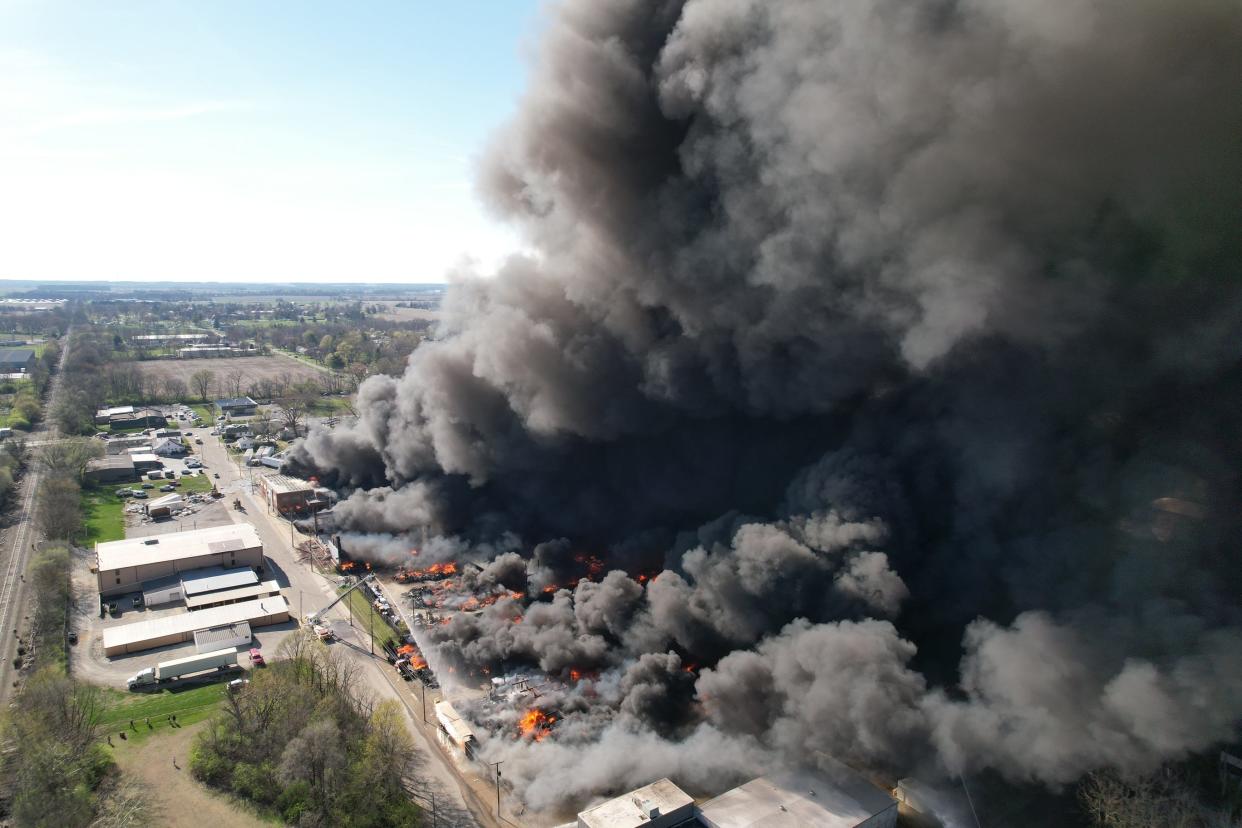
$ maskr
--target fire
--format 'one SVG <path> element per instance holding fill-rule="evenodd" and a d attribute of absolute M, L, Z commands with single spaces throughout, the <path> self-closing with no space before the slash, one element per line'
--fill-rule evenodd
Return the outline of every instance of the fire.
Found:
<path fill-rule="evenodd" d="M 525 713 L 518 722 L 520 737 L 530 736 L 535 741 L 541 741 L 549 735 L 551 728 L 557 720 L 555 716 L 552 716 L 541 710 L 532 708 Z"/>
<path fill-rule="evenodd" d="M 398 656 L 410 655 L 416 651 L 416 647 L 411 644 L 405 644 L 398 648 L 397 651 Z"/>
<path fill-rule="evenodd" d="M 576 682 L 580 681 L 582 677 L 582 672 L 576 669 L 571 669 L 569 674 L 571 681 Z"/>
<path fill-rule="evenodd" d="M 437 563 L 421 569 L 415 568 L 399 570 L 395 576 L 396 580 L 402 583 L 412 581 L 430 580 L 450 577 L 458 572 L 458 564 L 451 562 Z"/>
<path fill-rule="evenodd" d="M 542 591 L 545 594 L 552 594 L 559 588 L 555 585 L 548 585 L 543 588 Z"/>
<path fill-rule="evenodd" d="M 344 561 L 339 564 L 340 571 L 345 572 L 351 571 L 357 567 L 357 563 L 353 561 Z"/>

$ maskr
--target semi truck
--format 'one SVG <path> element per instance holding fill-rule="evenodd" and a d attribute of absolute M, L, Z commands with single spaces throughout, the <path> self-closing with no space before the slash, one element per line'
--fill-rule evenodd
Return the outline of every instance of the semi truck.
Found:
<path fill-rule="evenodd" d="M 165 683 L 194 674 L 210 670 L 223 671 L 238 667 L 236 649 L 229 648 L 195 655 L 159 663 L 154 667 L 148 668 L 139 672 L 127 680 L 128 689 L 133 690 Z"/>

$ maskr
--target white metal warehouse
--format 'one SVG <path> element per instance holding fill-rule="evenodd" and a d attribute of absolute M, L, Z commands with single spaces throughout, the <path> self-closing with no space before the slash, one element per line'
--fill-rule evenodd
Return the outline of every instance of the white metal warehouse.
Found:
<path fill-rule="evenodd" d="M 138 591 L 143 583 L 190 570 L 213 566 L 232 568 L 262 565 L 263 547 L 257 531 L 252 524 L 242 523 L 142 538 L 134 538 L 96 544 L 98 590 L 103 597 Z"/>
<path fill-rule="evenodd" d="M 255 600 L 242 602 L 106 628 L 103 632 L 104 654 L 109 657 L 165 646 L 190 640 L 196 631 L 246 622 L 253 627 L 281 623 L 289 619 L 289 604 L 282 594 Z"/>

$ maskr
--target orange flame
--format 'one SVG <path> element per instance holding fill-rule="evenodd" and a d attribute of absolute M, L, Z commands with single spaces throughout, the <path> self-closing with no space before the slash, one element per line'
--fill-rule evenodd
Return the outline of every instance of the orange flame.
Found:
<path fill-rule="evenodd" d="M 556 717 L 552 716 L 541 710 L 532 708 L 525 713 L 518 722 L 520 737 L 530 737 L 535 741 L 541 741 L 547 737 L 553 724 L 557 721 Z"/>

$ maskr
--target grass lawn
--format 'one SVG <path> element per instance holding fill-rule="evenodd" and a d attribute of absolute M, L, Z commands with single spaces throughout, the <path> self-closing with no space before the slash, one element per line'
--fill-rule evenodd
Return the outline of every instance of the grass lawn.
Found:
<path fill-rule="evenodd" d="M 212 480 L 209 476 L 203 475 L 197 475 L 193 477 L 182 477 L 177 479 L 181 484 L 177 491 L 183 494 L 196 493 L 204 493 L 209 492 L 212 488 Z"/>
<path fill-rule="evenodd" d="M 348 397 L 337 396 L 323 397 L 322 396 L 317 398 L 312 407 L 312 414 L 325 415 L 336 413 L 343 413 L 348 411 L 351 402 Z"/>
<path fill-rule="evenodd" d="M 87 545 L 99 542 L 104 542 L 124 539 L 124 515 L 123 508 L 125 500 L 114 494 L 115 489 L 96 488 L 82 490 L 82 501 L 84 532 L 82 543 Z"/>
<path fill-rule="evenodd" d="M 207 718 L 216 710 L 227 695 L 227 681 L 237 677 L 237 673 L 229 673 L 218 682 L 149 692 L 129 692 L 105 688 L 101 690 L 105 707 L 99 719 L 104 733 L 126 731 L 130 740 L 140 741 L 155 732 L 169 729 L 168 717 L 175 713 L 179 724 L 190 725 Z M 136 732 L 128 728 L 131 718 L 135 723 Z M 147 728 L 145 721 L 149 716 L 153 728 Z"/>
<path fill-rule="evenodd" d="M 359 590 L 352 591 L 344 601 L 348 604 L 356 626 L 359 630 L 366 631 L 369 623 L 373 624 L 376 646 L 380 646 L 384 641 L 389 640 L 395 644 L 399 643 L 396 635 L 383 617 L 373 609 L 363 593 Z"/>
<path fill-rule="evenodd" d="M 213 422 L 216 415 L 213 411 L 213 406 L 209 404 L 201 403 L 191 405 L 190 408 L 197 413 L 204 422 L 204 427 Z"/>

